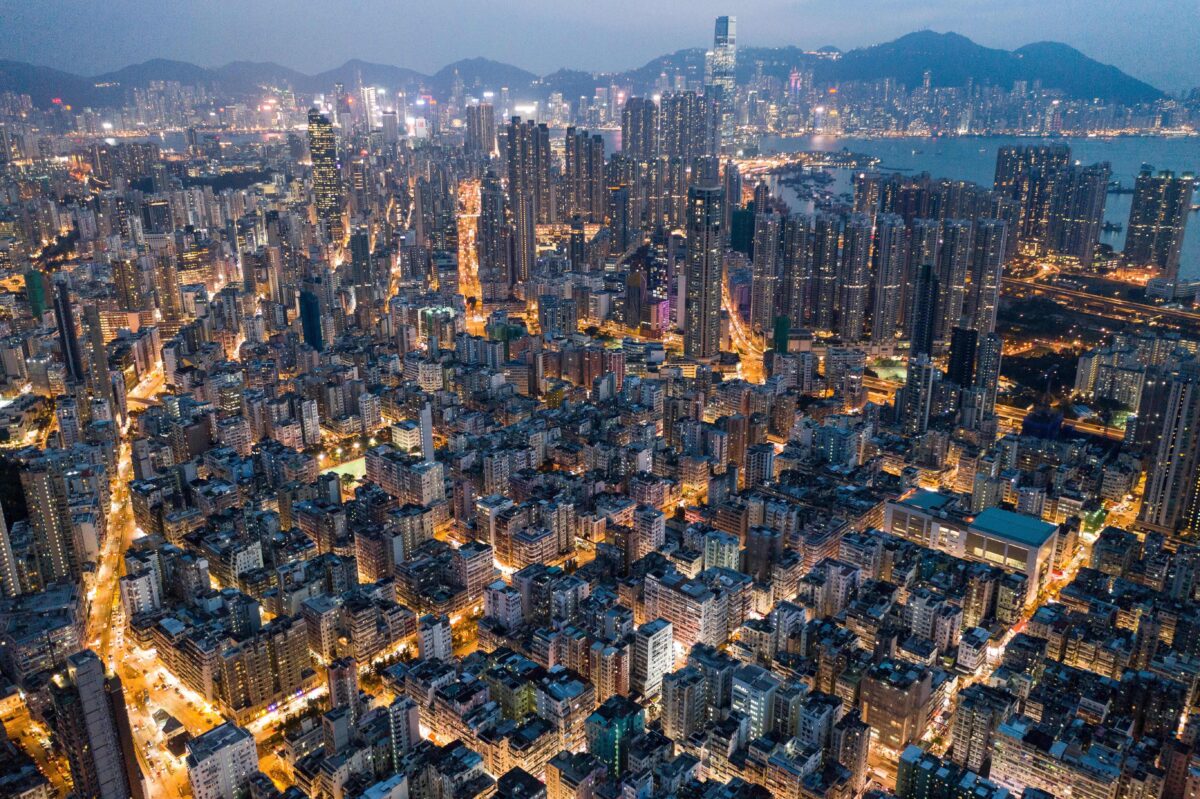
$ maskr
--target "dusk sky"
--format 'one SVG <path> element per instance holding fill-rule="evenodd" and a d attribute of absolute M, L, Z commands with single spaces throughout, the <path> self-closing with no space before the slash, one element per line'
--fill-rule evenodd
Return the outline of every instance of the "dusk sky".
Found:
<path fill-rule="evenodd" d="M 431 71 L 459 58 L 485 56 L 544 74 L 563 66 L 592 70 L 626 69 L 663 53 L 708 43 L 715 14 L 737 15 L 740 45 L 755 46 L 794 44 L 810 47 L 832 44 L 845 49 L 885 41 L 921 28 L 962 33 L 985 45 L 1010 48 L 1045 39 L 1061 41 L 1171 92 L 1200 85 L 1200 2 L 1189 0 L 829 0 L 608 0 L 604 2 L 563 0 L 438 0 L 434 2 L 279 0 L 0 0 L 0 56 L 94 74 L 157 56 L 214 66 L 234 60 L 274 61 L 312 74 L 355 58 Z"/>

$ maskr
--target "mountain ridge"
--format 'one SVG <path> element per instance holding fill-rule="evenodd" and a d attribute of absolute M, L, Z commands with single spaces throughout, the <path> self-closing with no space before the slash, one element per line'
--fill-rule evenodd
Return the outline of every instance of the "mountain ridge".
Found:
<path fill-rule="evenodd" d="M 509 89 L 517 99 L 528 93 L 562 92 L 568 100 L 608 82 L 632 86 L 635 92 L 651 90 L 664 69 L 678 70 L 697 80 L 703 76 L 704 48 L 687 48 L 653 58 L 641 66 L 614 72 L 590 73 L 565 67 L 542 77 L 513 65 L 482 57 L 460 59 L 431 74 L 399 66 L 352 59 L 339 66 L 310 75 L 272 62 L 237 60 L 211 69 L 172 59 L 156 58 L 90 77 L 25 62 L 0 60 L 0 90 L 31 94 L 37 106 L 45 106 L 55 98 L 76 106 L 107 107 L 120 104 L 131 88 L 145 88 L 152 81 L 176 81 L 215 88 L 234 94 L 250 94 L 262 87 L 285 84 L 302 93 L 330 91 L 335 82 L 352 88 L 361 77 L 363 84 L 448 95 L 457 77 L 467 92 Z M 919 85 L 927 69 L 933 86 L 991 85 L 1007 89 L 1020 80 L 1056 89 L 1075 99 L 1100 99 L 1132 105 L 1161 98 L 1165 93 L 1111 65 L 1095 61 L 1070 45 L 1047 41 L 1030 43 L 1012 51 L 980 45 L 961 34 L 926 30 L 907 34 L 891 41 L 841 52 L 827 45 L 814 53 L 795 46 L 740 48 L 738 63 L 738 81 L 748 81 L 760 67 L 765 74 L 785 81 L 793 66 L 811 70 L 819 84 L 890 78 L 910 87 Z M 837 59 L 818 54 L 841 53 Z"/>

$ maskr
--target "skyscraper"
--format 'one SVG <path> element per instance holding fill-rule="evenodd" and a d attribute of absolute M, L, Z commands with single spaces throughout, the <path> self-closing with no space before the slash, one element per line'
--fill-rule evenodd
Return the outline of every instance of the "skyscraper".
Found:
<path fill-rule="evenodd" d="M 87 325 L 89 348 L 89 387 L 94 398 L 111 401 L 112 393 L 107 350 L 104 339 L 99 305 L 93 303 L 86 306 L 84 315 Z"/>
<path fill-rule="evenodd" d="M 467 151 L 478 155 L 491 156 L 496 152 L 496 123 L 494 107 L 489 103 L 481 103 L 477 105 L 469 106 L 466 110 L 466 122 L 465 145 Z"/>
<path fill-rule="evenodd" d="M 914 436 L 924 434 L 927 430 L 932 406 L 933 390 L 938 371 L 927 354 L 919 354 L 909 360 L 905 385 L 897 392 L 896 397 L 898 420 L 906 435 Z"/>
<path fill-rule="evenodd" d="M 694 359 L 713 359 L 719 354 L 722 283 L 724 192 L 720 186 L 694 186 L 688 189 L 686 270 L 686 296 L 684 342 L 684 356 Z"/>
<path fill-rule="evenodd" d="M 314 107 L 308 112 L 308 139 L 312 171 L 314 199 L 318 220 L 324 224 L 329 240 L 340 243 L 343 235 L 342 208 L 342 190 L 335 134 L 331 121 Z"/>
<path fill-rule="evenodd" d="M 732 139 L 734 128 L 734 106 L 736 83 L 735 77 L 736 67 L 736 17 L 720 16 L 715 20 L 713 49 L 707 54 L 706 61 L 707 80 L 706 85 L 706 94 L 712 94 L 707 98 L 714 114 L 720 144 L 725 145 Z"/>
<path fill-rule="evenodd" d="M 370 304 L 377 290 L 371 246 L 370 228 L 364 226 L 356 226 L 350 236 L 351 270 L 357 304 Z"/>
<path fill-rule="evenodd" d="M 948 368 L 946 378 L 960 387 L 967 387 L 973 385 L 978 337 L 978 332 L 971 328 L 956 327 L 951 331 L 950 340 L 950 351 Z"/>
<path fill-rule="evenodd" d="M 809 242 L 810 288 L 808 293 L 810 314 L 809 321 L 815 329 L 829 332 L 834 328 L 838 294 L 838 279 L 842 220 L 837 215 L 821 213 L 816 216 Z"/>
<path fill-rule="evenodd" d="M 37 268 L 31 268 L 24 273 L 24 281 L 27 299 L 29 303 L 31 315 L 38 320 L 46 309 L 47 279 L 46 274 Z"/>
<path fill-rule="evenodd" d="M 995 190 L 1016 202 L 1018 220 L 1014 234 L 1018 243 L 1026 250 L 1043 251 L 1048 242 L 1049 222 L 1053 195 L 1057 177 L 1070 164 L 1070 149 L 1065 145 L 1003 147 L 998 150 L 994 182 Z"/>
<path fill-rule="evenodd" d="M 753 329 L 766 332 L 772 329 L 775 313 L 777 292 L 778 250 L 780 233 L 779 218 L 776 214 L 768 212 L 755 214 L 754 247 L 752 269 L 750 324 Z"/>
<path fill-rule="evenodd" d="M 1193 533 L 1200 532 L 1200 361 L 1191 359 L 1184 362 L 1171 376 L 1157 449 L 1147 471 L 1147 479 L 1139 521 L 1145 529 L 1170 534 L 1186 531 Z"/>
<path fill-rule="evenodd" d="M 971 222 L 964 220 L 946 220 L 943 225 L 942 242 L 938 266 L 938 303 L 935 339 L 940 342 L 946 341 L 952 329 L 959 324 L 963 314 L 966 295 L 966 284 L 973 253 L 973 241 L 974 227 Z"/>
<path fill-rule="evenodd" d="M 318 352 L 324 351 L 324 338 L 322 328 L 322 312 L 320 299 L 316 293 L 308 290 L 304 290 L 300 292 L 299 298 L 301 325 L 304 342 Z"/>
<path fill-rule="evenodd" d="M 913 293 L 912 309 L 909 315 L 909 336 L 912 356 L 932 354 L 936 337 L 936 326 L 938 318 L 939 282 L 932 265 L 926 262 L 920 266 Z"/>
<path fill-rule="evenodd" d="M 120 679 L 114 675 L 106 675 L 104 664 L 92 650 L 84 650 L 68 657 L 65 669 L 51 678 L 50 689 L 55 731 L 67 754 L 73 781 L 75 795 L 92 799 L 140 799 L 144 796 L 141 773 L 138 765 Z"/>
<path fill-rule="evenodd" d="M 796 214 L 785 219 L 781 240 L 780 271 L 780 310 L 788 319 L 790 328 L 801 328 L 806 325 L 811 314 L 812 262 L 810 256 L 810 243 L 814 221 L 812 217 Z"/>
<path fill-rule="evenodd" d="M 19 474 L 36 548 L 38 576 L 43 585 L 80 574 L 80 565 L 72 525 L 72 516 L 69 505 L 66 471 L 70 464 L 60 450 L 48 450 L 41 455 L 23 463 Z"/>
<path fill-rule="evenodd" d="M 479 278 L 483 302 L 491 302 L 507 299 L 511 294 L 513 279 L 512 229 L 507 220 L 507 200 L 499 179 L 490 168 L 481 180 L 480 195 L 480 211 L 477 223 L 476 248 Z"/>
<path fill-rule="evenodd" d="M 73 382 L 82 382 L 85 377 L 82 355 L 68 287 L 65 281 L 59 280 L 55 284 L 54 309 L 61 350 L 69 379 Z"/>
<path fill-rule="evenodd" d="M 580 216 L 585 222 L 600 223 L 604 221 L 606 208 L 605 157 L 603 138 L 598 134 L 591 134 L 587 131 L 568 127 L 564 144 L 564 179 L 566 198 L 566 210 L 569 217 Z"/>
<path fill-rule="evenodd" d="M 985 219 L 975 222 L 974 251 L 971 263 L 970 295 L 967 304 L 967 312 L 972 327 L 982 336 L 995 330 L 1000 291 L 1003 275 L 1003 266 L 1007 248 L 1008 226 L 1004 220 Z"/>
<path fill-rule="evenodd" d="M 1074 259 L 1081 269 L 1089 269 L 1093 261 L 1103 219 L 1111 170 L 1109 163 L 1099 163 L 1087 166 L 1072 166 L 1058 173 L 1054 184 L 1047 238 L 1050 251 Z"/>
<path fill-rule="evenodd" d="M 508 190 L 515 246 L 515 280 L 520 283 L 528 280 L 535 264 L 535 227 L 537 223 L 553 221 L 554 216 L 550 180 L 550 149 L 548 127 L 530 120 L 523 123 L 519 117 L 513 117 L 507 128 L 507 150 Z"/>
<path fill-rule="evenodd" d="M 862 340 L 866 331 L 866 317 L 871 285 L 871 255 L 873 224 L 871 217 L 865 214 L 853 214 L 846 221 L 843 233 L 843 243 L 838 280 L 839 288 L 839 303 L 838 334 L 843 341 L 853 343 Z"/>
<path fill-rule="evenodd" d="M 622 110 L 622 155 L 637 161 L 648 161 L 658 157 L 658 107 L 652 99 L 644 97 L 629 97 Z"/>
<path fill-rule="evenodd" d="M 669 159 L 678 159 L 686 169 L 694 159 L 705 154 L 705 116 L 703 103 L 696 93 L 691 91 L 667 93 L 661 98 L 660 115 L 661 134 L 659 143 L 662 153 Z"/>
<path fill-rule="evenodd" d="M 1163 277 L 1173 283 L 1177 278 L 1181 250 L 1196 182 L 1191 174 L 1176 176 L 1173 172 L 1165 171 L 1156 174 L 1145 168 L 1136 180 L 1129 218 L 1124 253 L 1125 261 L 1134 265 L 1155 267 L 1163 272 Z"/>
<path fill-rule="evenodd" d="M 975 387 L 983 391 L 982 411 L 987 417 L 994 414 L 1002 363 L 1003 340 L 996 332 L 990 332 L 978 339 L 975 360 L 975 372 L 974 381 Z"/>
<path fill-rule="evenodd" d="M 894 214 L 882 214 L 876 217 L 874 238 L 873 305 L 871 320 L 871 340 L 880 343 L 893 341 L 899 330 L 903 314 L 904 276 L 909 240 L 909 235 L 902 217 Z"/>

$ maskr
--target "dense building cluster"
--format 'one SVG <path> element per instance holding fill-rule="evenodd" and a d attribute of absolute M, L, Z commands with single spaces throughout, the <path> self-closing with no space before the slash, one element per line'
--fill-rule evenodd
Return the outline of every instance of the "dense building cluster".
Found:
<path fill-rule="evenodd" d="M 993 184 L 855 168 L 850 195 L 815 194 L 813 209 L 791 208 L 773 173 L 735 151 L 747 123 L 806 105 L 812 87 L 796 72 L 782 110 L 767 102 L 770 82 L 739 83 L 735 19 L 719 17 L 703 76 L 676 75 L 661 94 L 580 103 L 576 123 L 621 122 L 619 152 L 594 130 L 508 115 L 488 97 L 419 98 L 429 115 L 411 129 L 372 92 L 293 97 L 286 134 L 238 141 L 189 129 L 182 145 L 59 136 L 0 138 L 0 377 L 0 684 L 0 797 L 263 799 L 767 799 L 1189 799 L 1200 792 L 1200 327 L 1187 308 L 1126 302 L 1080 331 L 1033 332 L 1017 311 L 1045 272 L 1079 281 L 1108 265 L 1153 272 L 1143 298 L 1182 299 L 1181 251 L 1194 189 L 1191 176 L 1145 169 L 1136 183 L 1124 253 L 1100 246 L 1111 166 L 1076 162 L 1065 144 L 1000 147 Z M 860 106 L 845 92 L 843 123 L 919 100 L 926 115 L 1046 116 L 1025 88 L 950 93 L 926 87 Z M 1049 373 L 1004 372 L 1006 360 L 1034 350 L 1071 355 L 1070 399 L 1123 414 L 1098 423 L 1050 402 Z M 138 94 L 133 114 L 165 129 L 207 97 L 175 86 Z M 35 140 L 49 148 L 40 160 L 19 154 Z M 1116 112 L 1061 104 L 1065 116 Z"/>

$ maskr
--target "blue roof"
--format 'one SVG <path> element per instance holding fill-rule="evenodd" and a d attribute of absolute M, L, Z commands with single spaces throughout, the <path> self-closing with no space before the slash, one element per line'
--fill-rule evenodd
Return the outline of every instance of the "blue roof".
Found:
<path fill-rule="evenodd" d="M 929 512 L 937 512 L 948 508 L 954 504 L 955 499 L 952 495 L 942 494 L 938 492 L 925 490 L 918 490 L 912 495 L 899 501 L 903 504 Z"/>
<path fill-rule="evenodd" d="M 977 515 L 970 526 L 992 536 L 1004 539 L 1030 547 L 1039 548 L 1056 532 L 1056 526 L 1032 516 L 992 507 L 984 510 Z"/>

